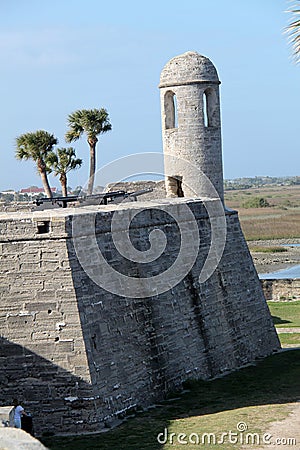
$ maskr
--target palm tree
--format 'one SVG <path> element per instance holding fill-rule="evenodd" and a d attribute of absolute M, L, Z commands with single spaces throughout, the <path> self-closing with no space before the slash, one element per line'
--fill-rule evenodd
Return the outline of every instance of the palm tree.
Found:
<path fill-rule="evenodd" d="M 70 171 L 80 167 L 82 164 L 82 159 L 76 158 L 75 150 L 72 146 L 68 148 L 58 148 L 56 152 L 52 151 L 47 156 L 46 164 L 49 169 L 53 170 L 55 176 L 59 176 L 60 181 L 62 189 L 63 196 L 67 197 L 67 173 Z"/>
<path fill-rule="evenodd" d="M 289 42 L 292 44 L 294 56 L 296 63 L 300 63 L 300 19 L 299 17 L 300 13 L 300 9 L 294 9 L 294 6 L 287 11 L 290 13 L 294 16 L 294 20 L 286 27 L 285 32 L 289 34 Z"/>
<path fill-rule="evenodd" d="M 94 181 L 96 165 L 96 145 L 98 141 L 97 136 L 111 130 L 112 128 L 106 109 L 103 108 L 99 109 L 87 110 L 85 109 L 76 111 L 68 116 L 68 121 L 69 129 L 64 137 L 68 143 L 78 140 L 83 135 L 81 134 L 86 133 L 90 151 L 90 172 L 88 186 L 88 194 L 92 194 L 93 192 Z"/>
<path fill-rule="evenodd" d="M 46 196 L 52 199 L 52 194 L 48 179 L 46 174 L 51 172 L 46 163 L 47 155 L 53 150 L 53 146 L 57 144 L 58 140 L 51 134 L 43 130 L 39 130 L 35 132 L 30 132 L 23 134 L 16 138 L 16 142 L 17 146 L 16 151 L 16 158 L 21 160 L 23 159 L 27 160 L 30 159 L 34 160 L 37 166 L 37 169 L 42 181 Z"/>

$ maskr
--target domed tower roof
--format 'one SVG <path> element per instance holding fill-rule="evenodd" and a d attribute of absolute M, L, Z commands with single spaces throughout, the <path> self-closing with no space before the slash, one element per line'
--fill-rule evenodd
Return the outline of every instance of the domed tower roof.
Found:
<path fill-rule="evenodd" d="M 206 57 L 194 51 L 190 51 L 173 58 L 165 65 L 161 73 L 159 88 L 171 86 L 181 85 L 193 83 L 201 83 L 220 84 L 220 83 L 216 69 L 212 62 Z"/>

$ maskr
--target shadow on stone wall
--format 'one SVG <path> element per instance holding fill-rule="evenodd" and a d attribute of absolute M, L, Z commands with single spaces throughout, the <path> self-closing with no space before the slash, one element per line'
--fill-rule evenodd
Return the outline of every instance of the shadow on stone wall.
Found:
<path fill-rule="evenodd" d="M 174 343 L 176 332 L 184 321 L 175 298 L 173 303 L 173 294 L 166 293 L 156 297 L 138 298 L 127 298 L 110 293 L 94 282 L 81 266 L 75 251 L 73 239 L 67 239 L 68 254 L 86 351 L 92 383 L 95 393 L 100 396 L 105 404 L 101 413 L 103 420 L 110 415 L 110 419 L 123 417 L 134 409 L 150 405 L 163 398 L 169 390 L 179 385 L 185 374 L 186 364 L 178 360 L 184 353 L 184 342 L 180 341 L 177 349 Z M 100 230 L 97 235 L 97 242 L 100 250 L 112 267 L 130 277 L 136 278 L 154 275 L 167 268 L 162 256 L 155 264 L 140 264 L 121 257 L 114 245 L 110 231 L 110 223 L 103 214 L 96 218 L 96 225 Z M 168 265 L 172 265 L 180 247 L 180 238 L 176 237 L 178 233 L 176 224 L 170 222 L 168 215 L 160 212 L 162 227 L 167 226 L 173 247 L 178 247 L 173 252 L 169 252 L 167 261 Z M 149 244 L 149 230 L 147 226 L 140 227 L 138 222 L 133 229 L 135 245 L 141 250 L 145 250 Z M 87 256 L 92 263 L 95 249 L 86 247 Z M 171 352 L 177 360 L 177 364 L 170 364 Z M 93 270 L 101 273 L 102 267 L 96 264 Z M 67 223 L 66 231 L 72 236 L 72 232 Z M 167 317 L 169 324 L 165 326 Z M 150 229 L 155 227 L 152 223 Z"/>
<path fill-rule="evenodd" d="M 24 404 L 24 408 L 32 414 L 36 433 L 41 435 L 44 431 L 57 433 L 66 428 L 71 434 L 80 431 L 89 431 L 89 427 L 81 424 L 86 422 L 87 414 L 91 422 L 97 418 L 91 411 L 95 407 L 93 402 L 86 400 L 92 397 L 92 389 L 90 385 L 74 375 L 24 347 L 9 341 L 4 338 L 0 338 L 0 405 L 12 404 L 12 399 L 17 398 Z"/>

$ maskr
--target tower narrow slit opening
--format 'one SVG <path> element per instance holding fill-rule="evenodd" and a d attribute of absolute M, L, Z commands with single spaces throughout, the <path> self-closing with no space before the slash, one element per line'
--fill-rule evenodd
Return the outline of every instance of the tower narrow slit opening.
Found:
<path fill-rule="evenodd" d="M 207 127 L 215 127 L 219 125 L 218 122 L 217 114 L 218 106 L 218 99 L 215 90 L 211 88 L 209 88 L 204 91 L 203 96 L 203 116 L 204 126 Z"/>
<path fill-rule="evenodd" d="M 167 129 L 171 129 L 178 128 L 178 123 L 177 102 L 176 95 L 175 93 L 171 91 L 167 91 L 165 95 L 164 101 L 165 117 L 165 128 Z"/>
<path fill-rule="evenodd" d="M 203 94 L 203 114 L 204 126 L 207 127 L 209 126 L 209 122 L 208 105 L 208 101 L 207 94 L 206 90 Z"/>

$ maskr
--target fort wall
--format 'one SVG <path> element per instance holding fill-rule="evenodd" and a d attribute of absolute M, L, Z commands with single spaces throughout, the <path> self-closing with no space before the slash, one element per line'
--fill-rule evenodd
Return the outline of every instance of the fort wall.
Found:
<path fill-rule="evenodd" d="M 162 201 L 129 203 L 116 205 L 4 215 L 0 216 L 0 388 L 0 404 L 10 404 L 13 397 L 20 397 L 34 416 L 37 432 L 49 431 L 74 433 L 98 430 L 112 420 L 123 417 L 130 411 L 148 406 L 164 398 L 169 391 L 180 386 L 184 380 L 191 378 L 208 379 L 242 367 L 279 349 L 280 345 L 265 301 L 260 283 L 240 227 L 237 212 L 226 211 L 227 233 L 226 245 L 221 261 L 211 277 L 205 283 L 199 283 L 199 276 L 211 245 L 211 226 L 205 206 L 201 200 L 171 199 Z M 83 225 L 93 216 L 97 248 L 84 247 L 91 270 L 105 280 L 104 266 L 99 266 L 95 252 L 100 251 L 110 266 L 132 278 L 152 277 L 172 266 L 178 256 L 181 243 L 175 212 L 179 213 L 183 227 L 188 233 L 190 228 L 189 217 L 183 212 L 186 205 L 193 214 L 199 230 L 201 244 L 195 262 L 184 278 L 171 288 L 159 294 L 150 296 L 127 297 L 111 293 L 116 289 L 122 292 L 122 281 L 112 279 L 110 290 L 93 281 L 82 265 L 75 250 L 72 222 L 79 217 Z M 149 246 L 149 232 L 159 228 L 167 238 L 166 250 L 158 259 L 147 263 L 138 263 L 130 261 L 119 254 L 112 239 L 111 222 L 116 209 L 137 213 L 131 223 L 130 236 L 133 246 L 144 252 Z M 83 226 L 86 236 L 91 231 Z"/>
<path fill-rule="evenodd" d="M 261 282 L 266 300 L 279 301 L 291 301 L 300 299 L 300 279 L 264 279 L 266 280 L 261 280 Z"/>

